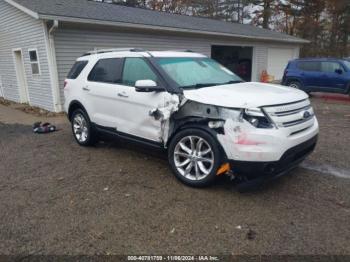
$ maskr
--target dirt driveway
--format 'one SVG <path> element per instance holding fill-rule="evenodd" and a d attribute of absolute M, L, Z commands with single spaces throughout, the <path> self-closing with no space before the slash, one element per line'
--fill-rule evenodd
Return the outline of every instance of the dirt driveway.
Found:
<path fill-rule="evenodd" d="M 239 194 L 227 178 L 221 178 L 214 187 L 200 190 L 189 188 L 179 183 L 170 172 L 166 160 L 157 154 L 150 154 L 147 150 L 114 143 L 102 143 L 94 148 L 81 148 L 74 141 L 67 123 L 58 120 L 61 131 L 48 135 L 33 135 L 29 125 L 16 124 L 4 113 L 0 125 L 0 254 L 67 254 L 71 255 L 114 254 L 210 254 L 214 255 L 231 254 L 307 254 L 350 255 L 350 176 L 348 172 L 350 165 L 350 104 L 325 104 L 318 100 L 313 100 L 321 125 L 321 134 L 318 148 L 308 162 L 291 176 L 285 177 L 257 192 Z M 6 108 L 0 106 L 0 117 Z"/>

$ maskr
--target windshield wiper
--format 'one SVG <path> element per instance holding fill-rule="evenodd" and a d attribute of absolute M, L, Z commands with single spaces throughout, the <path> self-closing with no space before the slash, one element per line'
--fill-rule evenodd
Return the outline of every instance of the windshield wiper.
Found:
<path fill-rule="evenodd" d="M 181 86 L 182 89 L 196 89 L 208 87 L 220 85 L 216 83 L 200 83 L 198 84 L 185 86 Z"/>
<path fill-rule="evenodd" d="M 241 83 L 244 81 L 240 80 L 233 80 L 223 83 L 199 83 L 194 85 L 182 86 L 180 87 L 183 89 L 198 89 L 208 87 L 223 85 L 234 84 Z"/>
<path fill-rule="evenodd" d="M 220 84 L 222 85 L 235 84 L 239 83 L 243 83 L 245 81 L 239 80 L 232 80 L 225 83 Z"/>

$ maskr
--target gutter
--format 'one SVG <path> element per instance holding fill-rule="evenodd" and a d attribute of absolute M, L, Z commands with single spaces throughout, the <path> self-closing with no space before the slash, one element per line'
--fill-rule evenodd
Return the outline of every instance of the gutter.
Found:
<path fill-rule="evenodd" d="M 54 38 L 54 34 L 55 30 L 57 30 L 59 26 L 59 21 L 57 20 L 53 20 L 53 24 L 49 29 L 46 21 L 43 22 L 44 24 L 46 35 L 45 39 L 46 44 L 47 54 L 49 65 L 49 70 L 51 79 L 51 83 L 54 103 L 54 109 L 56 112 L 60 112 L 63 110 L 62 105 L 60 89 L 58 73 L 56 55 L 55 51 Z"/>
<path fill-rule="evenodd" d="M 144 29 L 162 31 L 175 32 L 190 33 L 204 35 L 206 35 L 232 37 L 251 40 L 263 40 L 268 41 L 281 42 L 295 44 L 306 44 L 311 42 L 304 39 L 280 39 L 272 37 L 249 36 L 236 34 L 215 32 L 209 31 L 205 31 L 193 29 L 189 29 L 163 26 L 151 25 L 131 23 L 110 21 L 91 19 L 78 18 L 74 17 L 58 16 L 39 14 L 39 19 L 52 20 L 58 20 L 62 22 L 67 22 L 88 24 L 103 25 L 113 26 L 134 29 Z"/>

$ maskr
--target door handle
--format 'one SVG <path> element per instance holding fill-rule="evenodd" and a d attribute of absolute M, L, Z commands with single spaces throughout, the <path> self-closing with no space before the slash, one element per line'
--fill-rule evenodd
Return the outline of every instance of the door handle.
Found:
<path fill-rule="evenodd" d="M 129 96 L 124 92 L 120 93 L 118 93 L 118 96 L 124 98 L 128 98 Z"/>
<path fill-rule="evenodd" d="M 83 87 L 82 90 L 85 91 L 89 92 L 90 90 L 87 86 L 85 87 Z"/>

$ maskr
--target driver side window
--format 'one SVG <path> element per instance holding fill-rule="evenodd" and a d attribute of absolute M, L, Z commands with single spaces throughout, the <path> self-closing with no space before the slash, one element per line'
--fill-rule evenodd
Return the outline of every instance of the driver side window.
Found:
<path fill-rule="evenodd" d="M 331 73 L 335 73 L 336 70 L 342 70 L 342 66 L 339 63 L 335 62 L 322 62 L 321 65 L 322 72 Z"/>
<path fill-rule="evenodd" d="M 157 76 L 153 71 L 151 68 L 144 59 L 140 58 L 126 58 L 125 61 L 122 79 L 122 84 L 124 85 L 131 86 L 135 86 L 136 81 L 141 80 L 152 80 L 156 82 L 157 82 Z"/>

